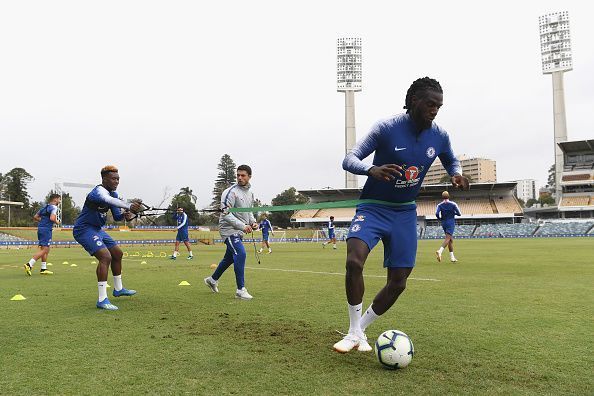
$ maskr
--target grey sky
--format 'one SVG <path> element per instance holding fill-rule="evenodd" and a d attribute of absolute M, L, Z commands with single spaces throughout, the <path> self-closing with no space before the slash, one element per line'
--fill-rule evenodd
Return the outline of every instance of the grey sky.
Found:
<path fill-rule="evenodd" d="M 356 94 L 357 135 L 360 139 L 377 119 L 401 112 L 407 88 L 414 79 L 427 75 L 439 80 L 444 88 L 444 105 L 436 121 L 450 132 L 455 153 L 496 159 L 499 181 L 533 177 L 544 185 L 548 166 L 553 163 L 553 136 L 551 78 L 541 74 L 538 16 L 568 9 L 571 21 L 574 70 L 565 75 L 569 140 L 593 138 L 594 124 L 590 114 L 594 109 L 594 26 L 587 1 L 409 2 L 381 1 L 249 1 L 204 2 L 188 1 L 16 1 L 0 3 L 0 173 L 21 166 L 36 177 L 29 190 L 34 200 L 41 200 L 56 181 L 99 183 L 99 169 L 106 164 L 119 165 L 121 178 L 120 192 L 126 197 L 140 197 L 152 204 L 158 201 L 167 185 L 173 194 L 186 185 L 197 193 L 199 206 L 209 205 L 219 157 L 228 152 L 237 164 L 249 163 L 254 169 L 253 185 L 256 196 L 267 203 L 279 192 L 291 186 L 302 188 L 343 187 L 344 179 L 341 163 L 344 153 L 344 95 L 336 92 L 336 38 L 355 35 L 363 38 L 363 91 Z M 79 206 L 86 191 L 72 191 Z"/>

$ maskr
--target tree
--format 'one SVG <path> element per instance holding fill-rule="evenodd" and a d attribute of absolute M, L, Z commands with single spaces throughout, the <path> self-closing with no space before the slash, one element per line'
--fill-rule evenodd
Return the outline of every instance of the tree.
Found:
<path fill-rule="evenodd" d="M 198 225 L 202 224 L 202 220 L 196 208 L 195 203 L 197 198 L 189 187 L 182 187 L 179 193 L 174 196 L 168 208 L 170 211 L 165 216 L 165 221 L 167 225 L 176 225 L 176 221 L 173 217 L 173 213 L 180 207 L 182 207 L 187 215 L 191 225 Z"/>
<path fill-rule="evenodd" d="M 3 189 L 3 198 L 18 202 L 24 202 L 24 208 L 29 208 L 30 202 L 29 203 L 30 197 L 27 190 L 27 184 L 35 179 L 24 168 L 14 168 L 7 173 L 6 173 L 2 179 Z"/>
<path fill-rule="evenodd" d="M 272 205 L 275 206 L 286 205 L 303 204 L 307 202 L 307 197 L 297 192 L 294 187 L 290 187 L 290 188 L 282 192 L 275 197 L 272 201 Z M 270 220 L 273 225 L 285 228 L 291 226 L 290 219 L 293 212 L 287 211 L 280 212 L 272 212 L 270 215 Z"/>
<path fill-rule="evenodd" d="M 522 208 L 526 207 L 526 204 L 523 199 L 519 198 L 517 198 L 518 202 Z"/>
<path fill-rule="evenodd" d="M 535 204 L 539 202 L 537 199 L 531 198 L 527 201 L 525 206 L 529 208 L 531 207 Z"/>
<path fill-rule="evenodd" d="M 220 206 L 221 196 L 224 190 L 231 186 L 235 182 L 236 178 L 236 165 L 228 154 L 224 154 L 221 159 L 217 167 L 219 171 L 215 184 L 213 191 L 213 199 L 211 205 L 212 209 L 218 209 Z"/>
<path fill-rule="evenodd" d="M 548 180 L 547 182 L 549 187 L 554 191 L 556 190 L 556 175 L 555 164 L 551 165 L 548 171 Z"/>

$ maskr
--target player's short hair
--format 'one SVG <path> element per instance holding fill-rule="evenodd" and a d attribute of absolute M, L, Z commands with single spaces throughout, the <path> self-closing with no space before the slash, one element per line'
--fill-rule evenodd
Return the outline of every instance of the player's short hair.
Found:
<path fill-rule="evenodd" d="M 238 165 L 237 171 L 245 171 L 250 177 L 252 174 L 252 170 L 250 166 L 243 164 L 239 166 Z"/>
<path fill-rule="evenodd" d="M 50 202 L 57 198 L 60 198 L 61 197 L 60 194 L 50 194 L 48 200 L 48 202 Z"/>
<path fill-rule="evenodd" d="M 108 166 L 104 166 L 101 170 L 101 175 L 102 177 L 106 175 L 111 172 L 118 172 L 118 168 L 113 165 L 106 165 Z"/>
<path fill-rule="evenodd" d="M 428 77 L 424 77 L 416 80 L 412 83 L 407 92 L 405 100 L 405 105 L 403 108 L 407 110 L 407 114 L 409 112 L 412 102 L 412 96 L 418 96 L 422 92 L 430 91 L 434 91 L 439 93 L 443 93 L 442 87 L 438 81 L 434 79 Z"/>
<path fill-rule="evenodd" d="M 180 211 L 178 210 L 184 211 L 184 208 L 183 207 L 179 207 L 175 210 Z"/>
<path fill-rule="evenodd" d="M 330 216 L 330 219 L 333 220 L 334 218 L 334 216 Z"/>
<path fill-rule="evenodd" d="M 447 191 L 443 191 L 441 195 L 442 197 L 442 199 L 449 199 L 450 195 L 449 197 L 449 192 Z"/>

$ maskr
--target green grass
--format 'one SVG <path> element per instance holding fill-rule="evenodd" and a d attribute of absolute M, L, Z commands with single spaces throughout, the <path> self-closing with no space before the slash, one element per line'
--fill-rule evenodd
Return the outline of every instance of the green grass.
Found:
<path fill-rule="evenodd" d="M 262 265 L 255 264 L 252 245 L 248 244 L 247 287 L 255 299 L 249 302 L 234 300 L 234 277 L 231 269 L 220 279 L 220 294 L 213 294 L 201 282 L 224 252 L 221 245 L 197 247 L 195 261 L 154 258 L 130 257 L 124 264 L 124 285 L 140 292 L 132 298 L 111 299 L 121 308 L 116 313 L 96 310 L 95 266 L 80 248 L 52 249 L 53 277 L 40 277 L 37 265 L 33 277 L 26 277 L 21 267 L 34 250 L 0 250 L 0 338 L 1 394 L 74 394 L 121 393 L 182 394 L 452 394 L 593 395 L 594 238 L 565 239 L 471 240 L 456 241 L 459 264 L 435 263 L 433 253 L 439 241 L 420 241 L 416 270 L 397 304 L 367 330 L 371 340 L 385 330 L 395 328 L 407 332 L 415 344 L 416 354 L 409 368 L 392 372 L 382 368 L 371 353 L 334 354 L 330 346 L 340 338 L 334 330 L 347 331 L 348 324 L 343 275 L 271 271 L 263 268 L 336 273 L 344 273 L 345 244 L 336 251 L 310 243 L 273 245 L 273 255 L 262 255 Z M 365 308 L 384 283 L 380 246 L 367 260 Z M 170 253 L 171 246 L 133 250 Z M 25 295 L 26 301 L 9 301 L 16 293 Z M 189 287 L 177 286 L 182 279 L 191 282 Z M 79 266 L 61 265 L 64 259 Z"/>

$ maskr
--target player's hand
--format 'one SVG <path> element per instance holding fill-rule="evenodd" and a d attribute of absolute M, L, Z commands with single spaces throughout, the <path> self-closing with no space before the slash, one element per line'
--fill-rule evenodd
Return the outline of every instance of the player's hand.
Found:
<path fill-rule="evenodd" d="M 259 227 L 258 223 L 253 223 L 251 226 L 251 227 L 253 230 L 257 230 Z"/>
<path fill-rule="evenodd" d="M 142 202 L 140 201 L 133 201 L 131 205 L 130 210 L 132 213 L 136 214 L 140 212 L 142 208 Z"/>
<path fill-rule="evenodd" d="M 469 180 L 465 177 L 461 175 L 456 175 L 451 178 L 452 185 L 456 188 L 463 190 L 468 190 L 469 188 Z"/>
<path fill-rule="evenodd" d="M 253 230 L 251 226 L 249 225 L 245 225 L 243 232 L 244 231 L 247 235 L 247 233 L 251 233 Z"/>
<path fill-rule="evenodd" d="M 398 177 L 402 176 L 403 167 L 395 164 L 386 164 L 381 166 L 374 166 L 369 169 L 368 174 L 378 180 L 389 182 L 394 180 L 398 175 Z"/>

